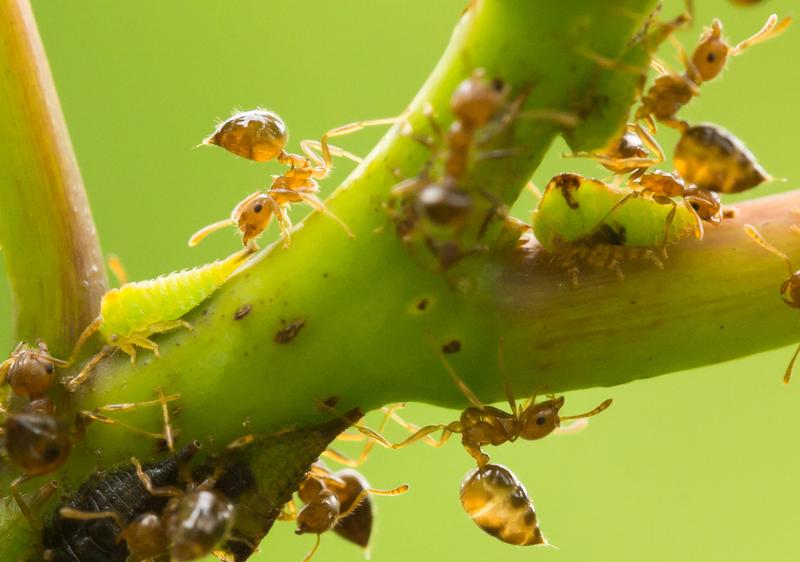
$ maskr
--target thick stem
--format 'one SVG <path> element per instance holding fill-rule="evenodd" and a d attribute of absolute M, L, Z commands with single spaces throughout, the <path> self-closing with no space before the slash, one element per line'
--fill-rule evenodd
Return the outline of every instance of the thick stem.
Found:
<path fill-rule="evenodd" d="M 99 300 L 106 288 L 105 270 L 82 181 L 43 48 L 28 0 L 0 0 L 0 121 L 3 127 L 0 136 L 0 239 L 10 282 L 14 308 L 15 338 L 32 342 L 38 337 L 48 343 L 54 355 L 66 356 L 81 329 L 99 312 Z"/>

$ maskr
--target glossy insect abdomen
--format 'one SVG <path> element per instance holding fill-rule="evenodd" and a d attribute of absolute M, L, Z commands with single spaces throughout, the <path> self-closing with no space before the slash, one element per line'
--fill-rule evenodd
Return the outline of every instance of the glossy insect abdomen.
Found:
<path fill-rule="evenodd" d="M 534 506 L 530 500 L 524 487 L 510 470 L 500 465 L 488 464 L 467 474 L 462 482 L 461 491 L 461 503 L 467 513 L 483 531 L 506 543 L 522 546 L 548 544 L 539 528 Z"/>

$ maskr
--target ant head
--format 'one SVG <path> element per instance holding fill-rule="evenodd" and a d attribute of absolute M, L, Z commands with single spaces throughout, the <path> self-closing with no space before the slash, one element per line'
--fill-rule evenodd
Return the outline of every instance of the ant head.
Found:
<path fill-rule="evenodd" d="M 543 438 L 549 434 L 560 425 L 559 411 L 564 404 L 564 396 L 555 398 L 536 404 L 532 404 L 520 414 L 520 437 L 527 440 L 534 440 Z"/>
<path fill-rule="evenodd" d="M 700 218 L 706 220 L 717 223 L 721 221 L 721 213 L 722 209 L 721 200 L 719 194 L 715 192 L 693 188 L 688 188 L 684 193 L 690 204 Z"/>
<path fill-rule="evenodd" d="M 239 209 L 237 220 L 238 227 L 243 235 L 243 244 L 248 245 L 250 241 L 262 234 L 269 224 L 275 209 L 275 204 L 267 194 L 259 194 Z"/>
<path fill-rule="evenodd" d="M 704 32 L 692 56 L 692 62 L 700 76 L 691 76 L 698 83 L 710 80 L 714 78 L 721 72 L 725 65 L 731 48 L 722 37 L 722 24 L 717 18 L 712 23 L 712 27 Z"/>
<path fill-rule="evenodd" d="M 796 308 L 800 308 L 800 271 L 796 271 L 781 285 L 781 294 L 785 303 L 791 307 Z"/>
<path fill-rule="evenodd" d="M 466 123 L 469 127 L 474 128 L 480 127 L 489 122 L 505 102 L 510 90 L 508 84 L 499 79 L 488 80 L 485 76 L 485 72 L 481 69 L 477 69 L 472 76 L 460 83 L 453 93 L 451 100 L 451 109 L 458 120 Z"/>
<path fill-rule="evenodd" d="M 219 125 L 215 131 L 203 141 L 203 144 L 217 145 L 241 157 L 260 162 L 270 161 L 278 157 L 282 152 L 288 140 L 288 130 L 285 124 L 277 114 L 263 110 L 257 109 L 245 112 L 237 113 Z"/>
<path fill-rule="evenodd" d="M 16 395 L 30 398 L 42 395 L 55 384 L 55 365 L 49 360 L 46 347 L 33 348 L 27 345 L 22 348 L 18 347 L 14 354 L 14 359 L 7 371 L 7 381 Z"/>
<path fill-rule="evenodd" d="M 647 149 L 646 149 L 642 140 L 636 132 L 627 130 L 620 140 L 617 149 L 618 154 L 622 158 L 645 158 L 650 155 Z"/>
<path fill-rule="evenodd" d="M 298 513 L 296 521 L 298 526 L 294 533 L 300 535 L 300 534 L 311 533 L 320 534 L 329 530 L 336 522 L 340 512 L 340 503 L 338 498 L 334 493 L 324 489 L 320 494 L 304 506 Z"/>

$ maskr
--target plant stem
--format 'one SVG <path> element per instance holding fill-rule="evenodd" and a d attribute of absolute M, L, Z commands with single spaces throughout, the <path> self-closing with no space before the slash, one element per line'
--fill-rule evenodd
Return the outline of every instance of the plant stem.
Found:
<path fill-rule="evenodd" d="M 0 118 L 3 128 L 0 138 L 0 243 L 4 254 L 12 294 L 16 339 L 32 342 L 41 337 L 57 356 L 66 356 L 79 333 L 99 311 L 99 300 L 106 288 L 105 271 L 91 214 L 48 64 L 28 0 L 0 0 Z"/>

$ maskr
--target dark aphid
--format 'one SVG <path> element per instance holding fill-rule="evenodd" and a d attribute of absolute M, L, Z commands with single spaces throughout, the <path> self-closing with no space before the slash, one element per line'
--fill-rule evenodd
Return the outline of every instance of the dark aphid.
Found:
<path fill-rule="evenodd" d="M 168 497 L 152 495 L 146 488 L 135 467 L 131 465 L 122 469 L 96 475 L 82 485 L 74 496 L 65 506 L 75 512 L 107 515 L 94 519 L 66 516 L 59 510 L 44 531 L 43 542 L 46 549 L 45 559 L 52 562 L 126 562 L 130 553 L 125 542 L 118 539 L 127 537 L 120 523 L 127 525 L 146 513 L 161 513 L 169 501 Z M 178 486 L 181 482 L 181 468 L 198 452 L 199 444 L 195 442 L 188 445 L 175 455 L 165 460 L 143 467 L 143 472 L 155 487 Z M 139 530 L 130 530 L 130 536 L 140 537 L 142 532 L 151 527 L 146 520 Z"/>
<path fill-rule="evenodd" d="M 738 193 L 752 188 L 772 178 L 759 164 L 754 156 L 738 138 L 723 128 L 711 123 L 704 123 L 699 125 L 688 127 L 683 133 L 675 149 L 674 156 L 674 164 L 677 171 L 687 183 L 693 184 L 699 189 L 724 193 Z"/>
<path fill-rule="evenodd" d="M 50 355 L 47 345 L 41 341 L 34 347 L 24 342 L 20 342 L 16 347 L 10 358 L 0 364 L 0 382 L 7 381 L 15 394 L 22 397 L 33 399 L 40 397 L 54 385 L 56 380 L 55 366 L 65 366 L 66 362 L 55 358 Z"/>
<path fill-rule="evenodd" d="M 501 465 L 487 464 L 476 469 L 467 474 L 461 484 L 460 499 L 465 511 L 483 531 L 506 543 L 523 546 L 548 544 L 540 530 L 534 506 L 523 485 L 509 469 Z"/>
<path fill-rule="evenodd" d="M 456 228 L 460 228 L 467 219 L 471 213 L 473 205 L 472 197 L 466 192 L 453 185 L 433 183 L 421 189 L 415 200 L 415 210 L 418 215 L 426 218 L 435 224 Z"/>

